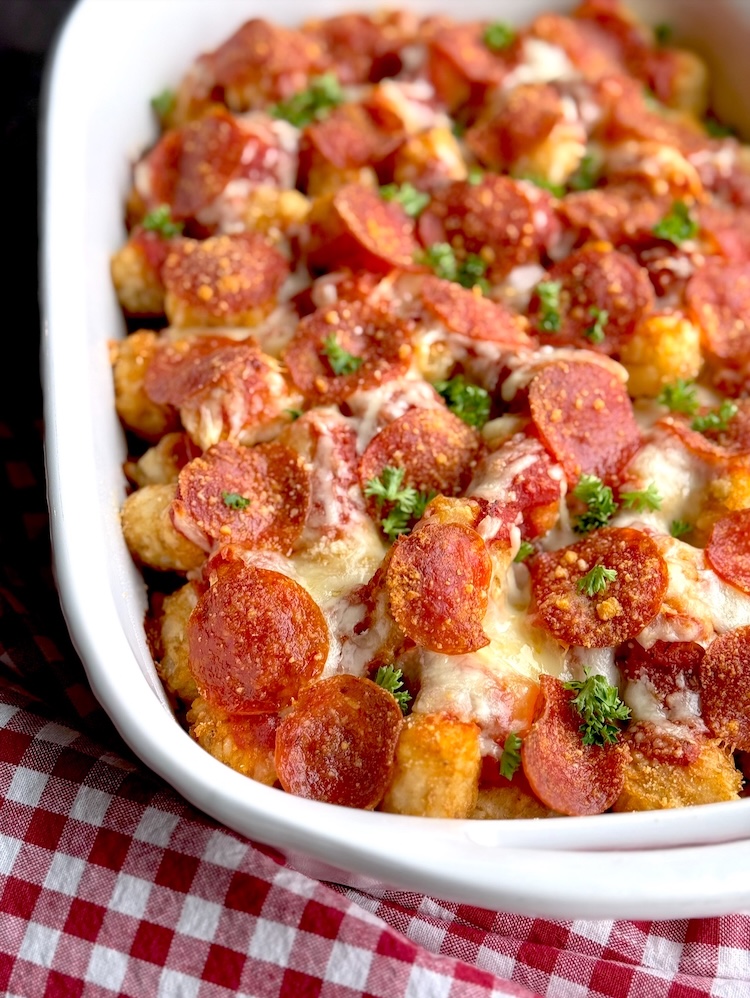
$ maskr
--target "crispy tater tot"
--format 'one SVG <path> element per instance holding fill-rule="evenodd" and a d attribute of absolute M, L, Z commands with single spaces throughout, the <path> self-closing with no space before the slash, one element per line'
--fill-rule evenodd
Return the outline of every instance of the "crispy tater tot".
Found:
<path fill-rule="evenodd" d="M 192 581 L 188 583 L 164 598 L 160 623 L 160 632 L 163 654 L 157 665 L 158 672 L 167 689 L 182 700 L 189 704 L 198 697 L 198 690 L 188 663 L 188 648 L 186 635 L 187 621 L 198 599 L 198 592 Z"/>
<path fill-rule="evenodd" d="M 474 819 L 487 819 L 545 818 L 559 816 L 557 812 L 551 810 L 534 797 L 519 788 L 510 785 L 506 787 L 494 787 L 484 788 L 479 791 L 476 807 L 469 816 Z"/>
<path fill-rule="evenodd" d="M 198 696 L 186 715 L 191 736 L 207 751 L 220 761 L 246 776 L 270 786 L 277 781 L 274 759 L 274 746 L 277 715 L 262 714 L 248 715 L 231 715 Z"/>
<path fill-rule="evenodd" d="M 671 314 L 659 313 L 648 316 L 639 324 L 632 337 L 622 346 L 621 361 L 629 373 L 628 390 L 631 396 L 657 397 L 665 385 L 679 378 L 690 380 L 696 377 L 702 369 L 703 361 L 700 345 L 700 333 L 697 327 L 681 314 L 676 312 Z"/>
<path fill-rule="evenodd" d="M 113 370 L 116 410 L 124 425 L 138 436 L 155 443 L 164 433 L 178 429 L 179 424 L 178 415 L 172 407 L 155 404 L 144 391 L 144 378 L 147 367 L 154 353 L 158 339 L 157 333 L 147 330 L 139 330 L 122 340 L 110 342 L 110 354 Z"/>
<path fill-rule="evenodd" d="M 205 552 L 177 531 L 173 525 L 170 514 L 170 509 L 176 486 L 170 483 L 164 484 L 147 485 L 128 496 L 122 506 L 121 519 L 124 538 L 133 557 L 141 564 L 158 570 L 184 572 L 199 567 L 205 558 Z"/>

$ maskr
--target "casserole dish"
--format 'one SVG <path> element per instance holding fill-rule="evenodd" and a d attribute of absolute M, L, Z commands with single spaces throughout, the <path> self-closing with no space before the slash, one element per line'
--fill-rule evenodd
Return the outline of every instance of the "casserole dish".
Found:
<path fill-rule="evenodd" d="M 175 721 L 155 671 L 142 626 L 147 601 L 143 580 L 122 539 L 118 514 L 126 491 L 122 470 L 126 447 L 115 411 L 107 343 L 125 332 L 109 276 L 109 258 L 124 236 L 122 213 L 133 159 L 156 136 L 148 98 L 178 80 L 190 59 L 215 45 L 255 12 L 252 3 L 161 0 L 141 9 L 121 0 L 81 0 L 62 31 L 48 75 L 45 114 L 43 213 L 43 355 L 48 483 L 55 565 L 64 613 L 93 689 L 127 743 L 153 769 L 195 805 L 242 834 L 277 847 L 307 873 L 362 887 L 381 885 L 417 890 L 466 903 L 554 917 L 666 917 L 725 913 L 750 904 L 750 800 L 670 811 L 617 814 L 544 822 L 526 820 L 478 822 L 419 818 L 346 809 L 297 798 L 248 780 L 204 753 Z M 648 6 L 651 21 L 670 20 L 680 40 L 705 54 L 717 89 L 716 112 L 741 128 L 745 122 L 735 96 L 742 91 L 741 58 L 731 56 L 743 38 L 742 4 L 716 4 L 709 20 L 702 3 L 663 3 Z M 475 4 L 468 13 L 519 22 L 546 10 L 567 10 L 568 3 Z M 275 20 L 293 27 L 305 14 L 290 1 L 275 10 Z M 352 9 L 346 3 L 329 3 L 321 15 Z M 439 5 L 421 2 L 414 10 L 440 10 Z"/>

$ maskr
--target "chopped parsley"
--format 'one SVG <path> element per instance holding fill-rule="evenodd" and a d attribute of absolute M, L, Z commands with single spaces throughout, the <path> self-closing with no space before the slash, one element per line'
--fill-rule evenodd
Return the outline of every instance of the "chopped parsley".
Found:
<path fill-rule="evenodd" d="M 577 192 L 589 190 L 595 187 L 599 176 L 599 172 L 600 168 L 598 160 L 592 153 L 588 152 L 582 158 L 577 168 L 572 175 L 568 178 L 567 187 L 572 191 Z"/>
<path fill-rule="evenodd" d="M 726 430 L 731 419 L 736 415 L 738 408 L 736 404 L 725 398 L 718 408 L 711 410 L 703 415 L 696 416 L 690 424 L 692 429 L 702 433 L 713 431 L 718 432 Z"/>
<path fill-rule="evenodd" d="M 678 538 L 691 531 L 692 527 L 689 522 L 681 520 L 673 520 L 670 525 L 670 533 L 673 538 Z"/>
<path fill-rule="evenodd" d="M 409 531 L 411 523 L 422 516 L 427 505 L 435 497 L 435 492 L 423 493 L 410 486 L 402 487 L 405 469 L 401 467 L 385 466 L 379 478 L 371 479 L 365 484 L 364 495 L 375 497 L 379 508 L 386 503 L 393 504 L 392 510 L 380 521 L 383 532 L 392 540 Z"/>
<path fill-rule="evenodd" d="M 434 386 L 436 390 L 444 399 L 449 409 L 468 425 L 478 428 L 482 428 L 489 418 L 490 413 L 491 401 L 489 393 L 481 387 L 467 382 L 462 375 L 458 375 L 448 380 L 437 382 Z"/>
<path fill-rule="evenodd" d="M 235 492 L 222 491 L 222 500 L 227 507 L 234 510 L 245 510 L 251 503 L 251 499 Z"/>
<path fill-rule="evenodd" d="M 484 291 L 489 287 L 485 278 L 486 264 L 478 254 L 469 253 L 463 261 L 459 263 L 456 258 L 453 248 L 447 243 L 435 243 L 419 254 L 419 260 L 429 266 L 438 277 L 458 283 L 465 288 L 470 289 L 477 285 Z"/>
<path fill-rule="evenodd" d="M 374 679 L 375 683 L 393 696 L 404 714 L 408 712 L 408 705 L 411 699 L 411 695 L 406 689 L 402 689 L 403 685 L 402 671 L 390 665 L 379 667 Z"/>
<path fill-rule="evenodd" d="M 580 715 L 583 723 L 579 727 L 584 745 L 603 745 L 617 742 L 620 730 L 616 722 L 630 719 L 630 710 L 620 699 L 617 688 L 610 685 L 604 675 L 587 675 L 585 680 L 565 682 L 563 687 L 578 694 L 570 702 Z"/>
<path fill-rule="evenodd" d="M 167 204 L 162 204 L 157 208 L 145 215 L 141 223 L 143 228 L 157 233 L 165 238 L 172 238 L 180 235 L 184 227 L 183 223 L 173 221 L 171 214 L 171 207 Z"/>
<path fill-rule="evenodd" d="M 520 750 L 522 743 L 522 739 L 516 734 L 511 731 L 506 738 L 503 745 L 503 749 L 499 764 L 501 775 L 508 780 L 512 779 L 521 764 Z"/>
<path fill-rule="evenodd" d="M 698 223 L 691 217 L 688 207 L 683 200 L 674 201 L 670 210 L 653 228 L 653 234 L 659 238 L 670 242 L 677 246 L 690 239 L 694 238 L 698 232 Z"/>
<path fill-rule="evenodd" d="M 502 51 L 506 49 L 512 44 L 516 37 L 516 32 L 512 26 L 506 22 L 498 22 L 491 23 L 486 29 L 483 34 L 483 42 L 491 51 L 496 52 Z"/>
<path fill-rule="evenodd" d="M 291 420 L 295 421 L 302 416 L 302 410 L 291 408 L 284 410 L 289 415 Z"/>
<path fill-rule="evenodd" d="M 654 41 L 658 47 L 665 47 L 671 42 L 674 32 L 672 25 L 665 23 L 660 23 L 654 26 Z"/>
<path fill-rule="evenodd" d="M 614 569 L 610 569 L 598 563 L 576 583 L 577 587 L 579 591 L 583 592 L 590 597 L 605 591 L 609 584 L 617 579 L 617 571 Z"/>
<path fill-rule="evenodd" d="M 270 110 L 270 114 L 274 117 L 283 119 L 300 128 L 326 117 L 331 110 L 343 102 L 344 96 L 340 83 L 334 73 L 327 73 L 311 79 L 309 87 L 274 105 Z"/>
<path fill-rule="evenodd" d="M 479 185 L 482 181 L 484 179 L 485 173 L 480 167 L 473 166 L 468 170 L 467 181 L 470 185 L 475 186 Z"/>
<path fill-rule="evenodd" d="M 523 174 L 519 179 L 528 181 L 540 188 L 549 192 L 558 198 L 563 197 L 566 191 L 563 185 L 553 183 L 545 178 L 535 174 Z"/>
<path fill-rule="evenodd" d="M 620 500 L 626 509 L 633 509 L 639 512 L 647 509 L 655 511 L 661 509 L 662 497 L 658 492 L 654 483 L 650 483 L 645 490 L 628 491 L 620 493 Z"/>
<path fill-rule="evenodd" d="M 539 324 L 541 329 L 546 332 L 558 332 L 561 324 L 560 307 L 560 294 L 562 287 L 561 281 L 543 281 L 538 284 L 536 289 L 540 303 L 540 319 Z"/>
<path fill-rule="evenodd" d="M 522 541 L 520 545 L 517 553 L 514 558 L 514 562 L 521 563 L 527 559 L 534 551 L 533 545 L 527 541 Z"/>
<path fill-rule="evenodd" d="M 411 184 L 407 182 L 400 185 L 392 183 L 380 187 L 380 194 L 385 200 L 399 202 L 408 216 L 417 218 L 430 201 L 430 195 L 424 191 L 420 191 Z"/>
<path fill-rule="evenodd" d="M 612 489 L 604 484 L 598 477 L 590 475 L 582 475 L 573 491 L 573 495 L 587 505 L 587 510 L 576 518 L 574 526 L 576 532 L 584 534 L 606 525 L 617 510 L 618 506 L 614 499 Z"/>
<path fill-rule="evenodd" d="M 172 89 L 165 89 L 151 99 L 151 106 L 159 118 L 162 121 L 170 115 L 176 106 L 177 95 Z"/>
<path fill-rule="evenodd" d="M 584 334 L 587 339 L 594 344 L 601 344 L 605 339 L 605 327 L 609 320 L 609 314 L 608 310 L 592 306 L 590 310 L 590 315 L 594 320 L 593 324 L 585 330 Z"/>
<path fill-rule="evenodd" d="M 709 115 L 704 121 L 705 130 L 708 135 L 714 138 L 724 138 L 734 136 L 737 134 L 735 129 L 731 126 L 721 122 L 714 115 Z"/>
<path fill-rule="evenodd" d="M 699 406 L 695 385 L 692 380 L 678 378 L 673 382 L 664 386 L 658 397 L 657 401 L 668 408 L 673 412 L 677 412 L 692 415 L 698 410 Z"/>
<path fill-rule="evenodd" d="M 323 345 L 323 351 L 335 375 L 348 375 L 354 373 L 359 369 L 363 362 L 363 358 L 354 355 L 345 350 L 336 340 L 335 335 L 332 334 L 325 338 Z"/>

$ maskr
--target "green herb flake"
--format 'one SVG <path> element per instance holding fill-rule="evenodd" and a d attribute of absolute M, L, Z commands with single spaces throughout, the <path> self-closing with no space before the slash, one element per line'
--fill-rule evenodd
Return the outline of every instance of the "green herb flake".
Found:
<path fill-rule="evenodd" d="M 601 564 L 597 564 L 579 580 L 576 585 L 579 591 L 591 597 L 606 590 L 610 582 L 616 581 L 617 575 L 617 570 L 607 568 Z"/>
<path fill-rule="evenodd" d="M 692 526 L 689 522 L 681 520 L 673 520 L 670 525 L 670 533 L 673 538 L 678 538 L 688 533 L 692 530 Z"/>
<path fill-rule="evenodd" d="M 289 416 L 292 421 L 296 421 L 298 419 L 302 416 L 302 410 L 291 408 L 284 410 Z"/>
<path fill-rule="evenodd" d="M 590 475 L 582 475 L 573 491 L 573 496 L 586 504 L 587 510 L 576 518 L 574 528 L 578 533 L 586 534 L 607 524 L 618 508 L 614 498 L 612 489 L 604 484 L 598 477 Z"/>
<path fill-rule="evenodd" d="M 467 181 L 470 185 L 475 186 L 479 185 L 483 180 L 485 176 L 485 172 L 479 167 L 473 166 L 468 170 Z"/>
<path fill-rule="evenodd" d="M 227 507 L 234 510 L 245 510 L 251 503 L 251 499 L 235 492 L 222 491 L 222 500 Z"/>
<path fill-rule="evenodd" d="M 466 382 L 464 375 L 458 375 L 450 379 L 435 383 L 434 388 L 442 396 L 450 410 L 468 425 L 479 429 L 485 425 L 490 416 L 491 401 L 489 393 L 479 386 Z"/>
<path fill-rule="evenodd" d="M 597 345 L 603 343 L 605 339 L 605 329 L 609 319 L 609 314 L 608 310 L 593 306 L 590 310 L 590 315 L 594 320 L 593 324 L 586 329 L 584 333 L 585 337 L 592 343 Z"/>
<path fill-rule="evenodd" d="M 540 316 L 539 327 L 546 332 L 558 332 L 561 326 L 560 303 L 560 295 L 563 284 L 559 281 L 542 281 L 537 286 L 536 291 L 539 297 L 540 305 Z"/>
<path fill-rule="evenodd" d="M 621 492 L 620 497 L 621 502 L 626 509 L 633 509 L 638 512 L 648 509 L 654 511 L 659 510 L 663 501 L 654 483 L 650 483 L 645 490 L 640 490 Z"/>
<path fill-rule="evenodd" d="M 325 338 L 323 345 L 323 351 L 335 375 L 348 375 L 354 373 L 359 369 L 363 362 L 363 358 L 353 355 L 340 346 L 334 335 L 332 334 Z"/>
<path fill-rule="evenodd" d="M 710 137 L 717 138 L 724 138 L 737 136 L 737 132 L 735 128 L 722 122 L 712 115 L 709 115 L 704 121 L 704 127 L 706 132 Z"/>
<path fill-rule="evenodd" d="M 654 38 L 655 44 L 659 47 L 664 47 L 670 44 L 674 34 L 674 30 L 671 24 L 665 23 L 660 23 L 654 26 Z"/>
<path fill-rule="evenodd" d="M 516 32 L 512 26 L 506 22 L 494 22 L 487 27 L 483 34 L 483 42 L 491 51 L 496 52 L 502 51 L 508 48 L 514 41 L 516 37 Z"/>
<path fill-rule="evenodd" d="M 600 166 L 597 158 L 592 153 L 588 152 L 582 158 L 577 168 L 572 175 L 568 178 L 567 185 L 568 189 L 575 192 L 586 191 L 594 188 L 599 178 Z"/>
<path fill-rule="evenodd" d="M 165 89 L 150 99 L 151 106 L 161 121 L 167 118 L 173 111 L 176 105 L 177 97 L 176 93 L 170 89 Z"/>
<path fill-rule="evenodd" d="M 334 74 L 327 73 L 318 77 L 312 78 L 307 88 L 276 104 L 270 110 L 270 114 L 274 117 L 283 119 L 300 128 L 326 117 L 331 110 L 343 102 L 344 96 L 340 83 Z"/>
<path fill-rule="evenodd" d="M 726 398 L 721 403 L 719 407 L 694 418 L 691 423 L 691 428 L 701 433 L 726 431 L 729 423 L 737 413 L 738 409 L 737 405 Z"/>
<path fill-rule="evenodd" d="M 176 222 L 172 219 L 170 206 L 167 204 L 163 204 L 145 215 L 141 223 L 144 229 L 155 232 L 165 238 L 173 238 L 181 234 L 185 225 L 180 222 Z"/>
<path fill-rule="evenodd" d="M 478 285 L 484 293 L 488 288 L 488 284 L 484 276 L 486 269 L 486 264 L 478 254 L 468 254 L 464 261 L 458 263 L 453 248 L 447 243 L 435 243 L 419 253 L 417 257 L 418 261 L 429 266 L 438 277 L 455 282 L 468 289 Z"/>
<path fill-rule="evenodd" d="M 529 541 L 522 541 L 520 545 L 517 553 L 514 558 L 514 562 L 521 563 L 534 553 L 534 547 Z"/>
<path fill-rule="evenodd" d="M 413 521 L 421 518 L 427 505 L 435 496 L 435 492 L 423 493 L 410 486 L 403 486 L 405 469 L 401 467 L 386 466 L 379 477 L 366 482 L 364 495 L 375 497 L 379 508 L 387 503 L 392 504 L 392 509 L 380 522 L 383 531 L 392 541 L 398 536 L 408 532 Z"/>
<path fill-rule="evenodd" d="M 374 679 L 375 683 L 393 696 L 401 709 L 403 714 L 407 713 L 411 695 L 403 686 L 402 670 L 395 668 L 391 665 L 379 667 Z"/>
<path fill-rule="evenodd" d="M 380 194 L 387 201 L 395 201 L 402 206 L 407 215 L 414 218 L 418 217 L 430 201 L 430 195 L 424 191 L 420 191 L 408 182 L 400 185 L 394 183 L 385 185 L 380 187 Z"/>
<path fill-rule="evenodd" d="M 565 689 L 576 692 L 577 696 L 570 701 L 583 720 L 579 729 L 584 745 L 603 745 L 616 743 L 620 734 L 620 729 L 616 721 L 627 721 L 631 715 L 630 710 L 620 699 L 617 688 L 610 685 L 604 675 L 587 675 L 584 681 L 564 682 Z"/>
<path fill-rule="evenodd" d="M 521 765 L 521 760 L 520 751 L 522 743 L 522 739 L 516 734 L 511 731 L 505 739 L 499 765 L 501 775 L 510 782 Z"/>
<path fill-rule="evenodd" d="M 699 405 L 695 386 L 692 380 L 679 378 L 664 386 L 657 399 L 659 403 L 666 406 L 670 411 L 692 415 L 697 412 Z"/>
<path fill-rule="evenodd" d="M 684 201 L 678 200 L 673 202 L 671 209 L 664 218 L 653 227 L 653 234 L 659 238 L 679 246 L 684 242 L 695 237 L 699 229 L 697 222 L 691 217 L 688 207 Z"/>
<path fill-rule="evenodd" d="M 523 174 L 518 179 L 527 181 L 542 189 L 547 191 L 557 198 L 562 198 L 567 191 L 563 185 L 553 183 L 545 178 L 535 174 Z"/>

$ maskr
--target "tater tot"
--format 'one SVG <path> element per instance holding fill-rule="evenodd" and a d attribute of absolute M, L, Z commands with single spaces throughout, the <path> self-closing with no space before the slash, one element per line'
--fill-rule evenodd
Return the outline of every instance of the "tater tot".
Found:
<path fill-rule="evenodd" d="M 397 745 L 394 777 L 380 807 L 383 811 L 427 816 L 464 818 L 469 816 L 476 806 L 480 765 L 479 729 L 476 724 L 457 721 L 442 715 L 427 715 L 413 714 L 406 719 Z"/>
<path fill-rule="evenodd" d="M 193 703 L 187 715 L 187 719 L 191 736 L 207 751 L 220 761 L 246 776 L 270 786 L 274 784 L 277 778 L 274 759 L 275 732 L 277 720 L 276 715 L 259 714 L 255 715 L 230 715 L 199 697 Z"/>
<path fill-rule="evenodd" d="M 170 509 L 176 486 L 170 483 L 164 484 L 148 485 L 134 492 L 125 499 L 121 511 L 122 528 L 126 543 L 135 560 L 148 567 L 165 571 L 187 572 L 200 566 L 205 558 L 205 552 L 175 529 L 170 516 Z"/>
<path fill-rule="evenodd" d="M 148 364 L 154 353 L 158 339 L 157 333 L 146 330 L 139 330 L 124 339 L 110 343 L 110 352 L 113 370 L 116 410 L 124 425 L 130 430 L 143 439 L 155 442 L 167 432 L 175 430 L 179 427 L 179 416 L 171 407 L 154 403 L 144 391 L 144 378 Z"/>
<path fill-rule="evenodd" d="M 700 346 L 700 332 L 696 326 L 679 313 L 658 313 L 649 316 L 640 323 L 632 337 L 622 347 L 620 360 L 629 373 L 628 390 L 631 396 L 657 397 L 665 385 L 679 378 L 690 380 L 698 375 L 704 363 Z"/>
<path fill-rule="evenodd" d="M 479 791 L 476 807 L 470 815 L 471 818 L 485 820 L 527 818 L 543 818 L 559 816 L 557 812 L 552 811 L 531 795 L 516 787 L 510 785 L 506 787 L 492 787 L 483 789 Z"/>
<path fill-rule="evenodd" d="M 715 521 L 730 512 L 750 508 L 750 468 L 739 466 L 727 468 L 726 472 L 710 482 L 705 493 L 704 503 L 694 525 L 693 542 L 705 546 Z"/>
<path fill-rule="evenodd" d="M 160 677 L 170 692 L 189 704 L 198 697 L 198 690 L 188 663 L 188 648 L 186 635 L 187 621 L 198 599 L 198 592 L 193 583 L 190 582 L 164 598 L 160 625 L 161 643 L 163 654 L 157 666 Z"/>
<path fill-rule="evenodd" d="M 139 317 L 158 316 L 164 314 L 164 286 L 158 273 L 139 244 L 129 241 L 112 256 L 110 265 L 113 284 L 120 304 L 126 314 Z"/>

